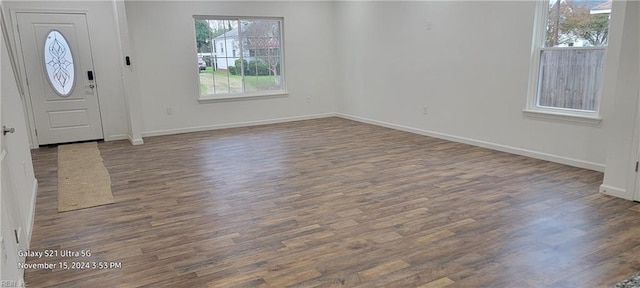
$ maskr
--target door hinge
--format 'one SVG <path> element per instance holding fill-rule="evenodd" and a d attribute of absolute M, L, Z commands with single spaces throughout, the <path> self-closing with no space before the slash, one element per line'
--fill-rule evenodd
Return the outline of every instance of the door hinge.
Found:
<path fill-rule="evenodd" d="M 37 135 L 38 137 L 37 129 L 34 129 L 36 137 Z"/>
<path fill-rule="evenodd" d="M 639 166 L 639 161 L 637 161 L 635 167 L 635 172 L 638 172 Z"/>
<path fill-rule="evenodd" d="M 17 245 L 18 243 L 19 245 L 19 241 L 18 234 L 17 230 L 14 229 L 14 233 Z"/>

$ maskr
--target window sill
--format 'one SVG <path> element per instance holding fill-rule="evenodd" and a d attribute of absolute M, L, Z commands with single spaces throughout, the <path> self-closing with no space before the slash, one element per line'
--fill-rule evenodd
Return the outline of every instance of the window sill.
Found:
<path fill-rule="evenodd" d="M 202 104 L 206 103 L 221 102 L 239 101 L 260 99 L 279 98 L 288 97 L 289 93 L 286 91 L 273 91 L 275 92 L 267 93 L 254 94 L 232 95 L 219 96 L 207 95 L 202 95 L 197 101 Z"/>
<path fill-rule="evenodd" d="M 565 113 L 552 111 L 534 110 L 530 109 L 526 109 L 522 111 L 527 117 L 566 122 L 596 126 L 600 124 L 603 119 L 600 116 L 582 115 L 570 113 Z"/>

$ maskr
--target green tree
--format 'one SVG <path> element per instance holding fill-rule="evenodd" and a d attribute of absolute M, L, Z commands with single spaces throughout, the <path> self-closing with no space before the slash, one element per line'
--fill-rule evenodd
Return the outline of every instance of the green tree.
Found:
<path fill-rule="evenodd" d="M 550 47 L 556 46 L 560 44 L 573 43 L 579 38 L 587 39 L 592 45 L 597 46 L 606 45 L 608 39 L 609 19 L 609 14 L 590 14 L 590 8 L 577 2 L 566 0 L 568 1 L 558 1 L 549 7 L 546 41 L 545 46 Z"/>
<path fill-rule="evenodd" d="M 568 17 L 565 22 L 560 25 L 560 30 L 564 33 L 569 33 L 581 38 L 588 40 L 592 45 L 599 46 L 605 45 L 607 43 L 609 24 L 609 14 L 599 14 L 591 15 L 588 7 L 580 6 L 582 7 L 576 7 Z"/>
<path fill-rule="evenodd" d="M 196 19 L 195 22 L 196 40 L 198 53 L 208 53 L 212 51 L 212 30 L 209 25 L 207 20 Z"/>

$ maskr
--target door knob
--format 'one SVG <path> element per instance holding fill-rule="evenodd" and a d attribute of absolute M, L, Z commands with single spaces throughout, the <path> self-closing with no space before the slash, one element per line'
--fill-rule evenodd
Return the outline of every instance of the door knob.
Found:
<path fill-rule="evenodd" d="M 15 132 L 15 128 L 7 128 L 7 127 L 3 125 L 2 127 L 2 131 L 3 135 L 6 135 L 8 133 L 13 133 Z"/>

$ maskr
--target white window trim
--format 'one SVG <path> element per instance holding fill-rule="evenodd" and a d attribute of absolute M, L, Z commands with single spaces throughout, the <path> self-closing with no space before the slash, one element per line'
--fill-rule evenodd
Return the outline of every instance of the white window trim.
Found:
<path fill-rule="evenodd" d="M 533 110 L 525 109 L 524 108 L 523 113 L 528 117 L 533 118 L 537 118 L 547 120 L 557 120 L 565 122 L 569 122 L 579 124 L 597 125 L 601 123 L 603 119 L 599 116 L 593 116 L 584 114 L 580 114 L 585 111 L 578 110 L 566 109 L 567 110 L 571 110 L 573 111 L 561 112 L 557 112 L 554 110 L 563 110 L 560 108 L 556 109 L 548 109 L 553 111 L 546 111 L 542 109 Z"/>
<path fill-rule="evenodd" d="M 201 95 L 197 101 L 202 104 L 206 103 L 221 102 L 226 102 L 240 100 L 251 100 L 260 99 L 279 98 L 288 97 L 289 93 L 284 90 L 272 90 L 268 91 L 264 91 L 264 93 L 256 93 L 234 94 L 219 94 L 219 96 L 213 95 Z"/>
<path fill-rule="evenodd" d="M 280 24 L 280 65 L 283 89 L 277 90 L 269 90 L 244 93 L 214 94 L 201 94 L 199 86 L 200 82 L 198 78 L 197 79 L 198 102 L 202 104 L 208 103 L 237 101 L 275 98 L 288 97 L 289 93 L 287 88 L 285 60 L 285 46 L 284 17 L 247 16 L 235 16 L 203 15 L 193 15 L 194 20 L 200 19 L 201 20 L 232 20 L 257 19 L 278 20 Z M 243 52 L 241 47 L 240 52 L 241 56 Z M 196 50 L 196 57 L 197 55 L 197 48 Z"/>
<path fill-rule="evenodd" d="M 570 48 L 556 47 L 544 47 L 545 35 L 548 12 L 548 0 L 537 0 L 536 10 L 534 22 L 534 38 L 532 42 L 530 71 L 526 105 L 522 112 L 528 117 L 562 121 L 585 124 L 598 125 L 602 120 L 600 113 L 600 108 L 601 98 L 598 104 L 596 111 L 591 111 L 562 108 L 537 106 L 537 94 L 540 69 L 541 51 L 546 50 L 573 49 L 605 49 L 608 47 L 574 47 Z"/>

